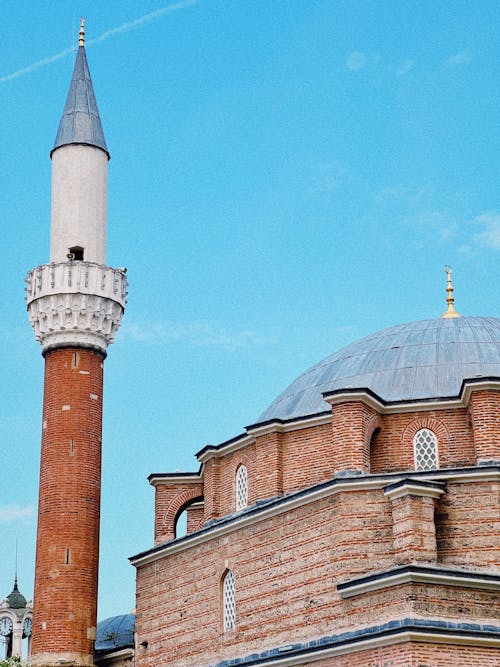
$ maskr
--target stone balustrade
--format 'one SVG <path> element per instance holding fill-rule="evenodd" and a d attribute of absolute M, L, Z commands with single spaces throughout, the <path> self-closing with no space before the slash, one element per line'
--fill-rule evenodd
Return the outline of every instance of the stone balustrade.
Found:
<path fill-rule="evenodd" d="M 127 290 L 126 269 L 116 269 L 102 265 L 83 261 L 69 261 L 42 265 L 30 271 L 26 279 L 26 297 L 29 320 L 35 332 L 35 337 L 42 345 L 44 352 L 57 347 L 72 345 L 97 348 L 104 352 L 113 339 L 120 325 L 126 302 Z"/>

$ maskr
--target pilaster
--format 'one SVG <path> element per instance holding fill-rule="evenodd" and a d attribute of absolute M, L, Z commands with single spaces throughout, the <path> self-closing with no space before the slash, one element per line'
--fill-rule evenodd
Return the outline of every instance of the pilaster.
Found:
<path fill-rule="evenodd" d="M 255 448 L 256 464 L 255 484 L 250 487 L 249 504 L 253 503 L 257 500 L 277 496 L 283 493 L 283 460 L 282 448 L 283 434 L 275 431 L 257 437 Z"/>
<path fill-rule="evenodd" d="M 436 528 L 434 518 L 436 500 L 445 492 L 445 484 L 441 482 L 430 482 L 408 478 L 388 486 L 384 490 L 384 494 L 391 502 L 392 510 L 395 563 L 399 565 L 410 563 L 434 563 L 437 559 Z"/>
<path fill-rule="evenodd" d="M 338 475 L 365 474 L 370 472 L 370 439 L 374 428 L 369 428 L 378 417 L 378 413 L 371 407 L 360 401 L 346 401 L 337 403 L 332 406 L 333 473 Z"/>
<path fill-rule="evenodd" d="M 469 411 L 472 425 L 477 465 L 495 462 L 500 462 L 500 431 L 499 427 L 500 419 L 500 390 L 485 390 L 472 391 L 469 402 Z"/>

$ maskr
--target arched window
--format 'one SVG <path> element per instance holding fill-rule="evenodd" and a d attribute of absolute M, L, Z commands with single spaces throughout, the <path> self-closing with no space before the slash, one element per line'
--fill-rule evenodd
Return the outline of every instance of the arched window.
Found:
<path fill-rule="evenodd" d="M 229 569 L 224 576 L 223 581 L 223 619 L 224 631 L 229 631 L 234 629 L 236 624 L 236 611 L 235 588 L 235 580 L 233 574 Z"/>
<path fill-rule="evenodd" d="M 235 484 L 236 506 L 236 510 L 238 511 L 247 507 L 248 503 L 248 476 L 247 469 L 244 465 L 240 465 L 237 470 L 236 475 Z"/>
<path fill-rule="evenodd" d="M 418 430 L 413 439 L 414 449 L 415 469 L 418 471 L 438 469 L 438 444 L 436 436 L 430 429 L 425 428 Z"/>

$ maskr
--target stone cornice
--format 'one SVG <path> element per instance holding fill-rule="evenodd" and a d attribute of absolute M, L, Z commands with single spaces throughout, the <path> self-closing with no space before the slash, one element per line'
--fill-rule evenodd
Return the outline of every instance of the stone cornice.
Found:
<path fill-rule="evenodd" d="M 205 464 L 209 459 L 221 457 L 239 450 L 252 444 L 255 442 L 255 438 L 246 433 L 244 433 L 230 440 L 219 445 L 207 445 L 195 455 L 201 464 Z"/>
<path fill-rule="evenodd" d="M 247 432 L 255 437 L 267 434 L 273 432 L 284 433 L 313 427 L 325 424 L 331 423 L 332 419 L 331 413 L 321 413 L 317 415 L 312 415 L 308 417 L 286 421 L 280 421 L 278 420 L 250 426 L 247 427 Z"/>
<path fill-rule="evenodd" d="M 476 391 L 489 390 L 500 391 L 500 378 L 473 378 L 464 380 L 458 396 L 396 402 L 386 402 L 369 389 L 354 389 L 338 390 L 323 393 L 324 400 L 332 406 L 347 402 L 360 402 L 370 407 L 380 414 L 391 414 L 462 408 L 467 407 L 472 393 Z M 287 420 L 275 419 L 247 426 L 244 433 L 217 445 L 207 445 L 201 450 L 196 455 L 201 464 L 212 458 L 223 456 L 254 443 L 255 438 L 270 433 L 285 433 L 301 429 L 310 428 L 330 423 L 332 419 L 331 412 L 324 412 Z"/>
<path fill-rule="evenodd" d="M 398 413 L 453 409 L 467 407 L 473 391 L 490 390 L 500 391 L 500 378 L 496 377 L 487 378 L 474 378 L 464 379 L 458 396 L 446 397 L 438 397 L 429 399 L 405 401 L 396 401 L 386 402 L 371 390 L 362 388 L 356 389 L 341 389 L 323 393 L 323 397 L 326 402 L 333 406 L 340 403 L 349 402 L 361 402 L 372 408 L 380 414 L 393 414 Z"/>
<path fill-rule="evenodd" d="M 424 497 L 438 498 L 445 493 L 445 482 L 435 481 L 430 482 L 425 480 L 404 479 L 384 487 L 384 493 L 391 501 L 409 495 L 414 495 Z"/>
<path fill-rule="evenodd" d="M 26 297 L 29 320 L 35 332 L 36 339 L 41 343 L 44 353 L 54 348 L 71 346 L 94 348 L 104 353 L 108 345 L 113 342 L 114 336 L 120 325 L 126 301 L 127 289 L 127 281 L 124 269 L 117 269 L 80 260 L 42 265 L 29 272 L 26 281 Z"/>
<path fill-rule="evenodd" d="M 351 580 L 337 585 L 337 589 L 343 599 L 401 584 L 414 583 L 438 584 L 442 585 L 496 591 L 500 591 L 500 574 L 488 572 L 468 571 L 462 569 L 427 565 L 419 565 L 413 564 Z"/>
<path fill-rule="evenodd" d="M 457 482 L 465 481 L 469 482 L 500 481 L 500 466 L 487 466 L 474 468 L 441 470 L 409 473 L 397 473 L 338 478 L 333 479 L 287 496 L 282 496 L 256 504 L 243 511 L 227 516 L 208 525 L 200 530 L 178 539 L 172 540 L 129 558 L 134 567 L 139 567 L 206 542 L 218 537 L 281 514 L 315 501 L 346 491 L 362 491 L 382 489 L 393 483 L 403 480 L 416 479 L 445 480 Z"/>
<path fill-rule="evenodd" d="M 110 661 L 112 665 L 114 660 L 123 659 L 133 658 L 134 654 L 134 649 L 131 647 L 125 648 L 114 651 L 107 652 L 100 650 L 96 650 L 95 654 L 101 664 L 106 664 Z"/>
<path fill-rule="evenodd" d="M 200 463 L 204 463 L 211 458 L 218 458 L 224 456 L 254 443 L 256 438 L 271 433 L 285 433 L 326 424 L 331 423 L 331 413 L 321 413 L 303 418 L 284 421 L 278 419 L 253 425 L 246 427 L 246 432 L 232 439 L 217 445 L 208 445 L 198 452 L 196 456 Z"/>
<path fill-rule="evenodd" d="M 172 486 L 182 484 L 198 484 L 202 482 L 201 476 L 197 473 L 153 473 L 148 476 L 148 481 L 153 487 L 162 486 Z"/>

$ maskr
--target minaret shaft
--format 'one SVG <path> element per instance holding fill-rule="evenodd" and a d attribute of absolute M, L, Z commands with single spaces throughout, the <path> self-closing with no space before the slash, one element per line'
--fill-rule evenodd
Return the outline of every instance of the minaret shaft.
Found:
<path fill-rule="evenodd" d="M 94 351 L 77 348 L 61 348 L 49 352 L 45 358 L 45 370 L 39 505 L 35 581 L 32 665 L 60 665 L 62 660 L 74 665 L 92 665 L 96 623 L 99 540 L 103 365 L 103 355 Z"/>
<path fill-rule="evenodd" d="M 74 144 L 69 144 L 56 149 L 52 155 L 52 196 L 50 261 L 54 263 L 67 261 L 69 253 L 78 249 L 76 258 L 103 265 L 106 259 L 107 174 L 108 170 L 108 156 L 102 149 L 93 146 Z"/>
<path fill-rule="evenodd" d="M 99 548 L 103 367 L 106 351 L 120 325 L 126 301 L 127 283 L 125 270 L 106 267 L 106 213 L 108 154 L 82 40 L 83 24 L 78 52 L 67 99 L 52 152 L 52 199 L 50 263 L 39 266 L 28 273 L 26 295 L 29 318 L 45 356 L 45 372 L 32 650 L 31 664 L 40 667 L 92 665 L 96 625 Z"/>

